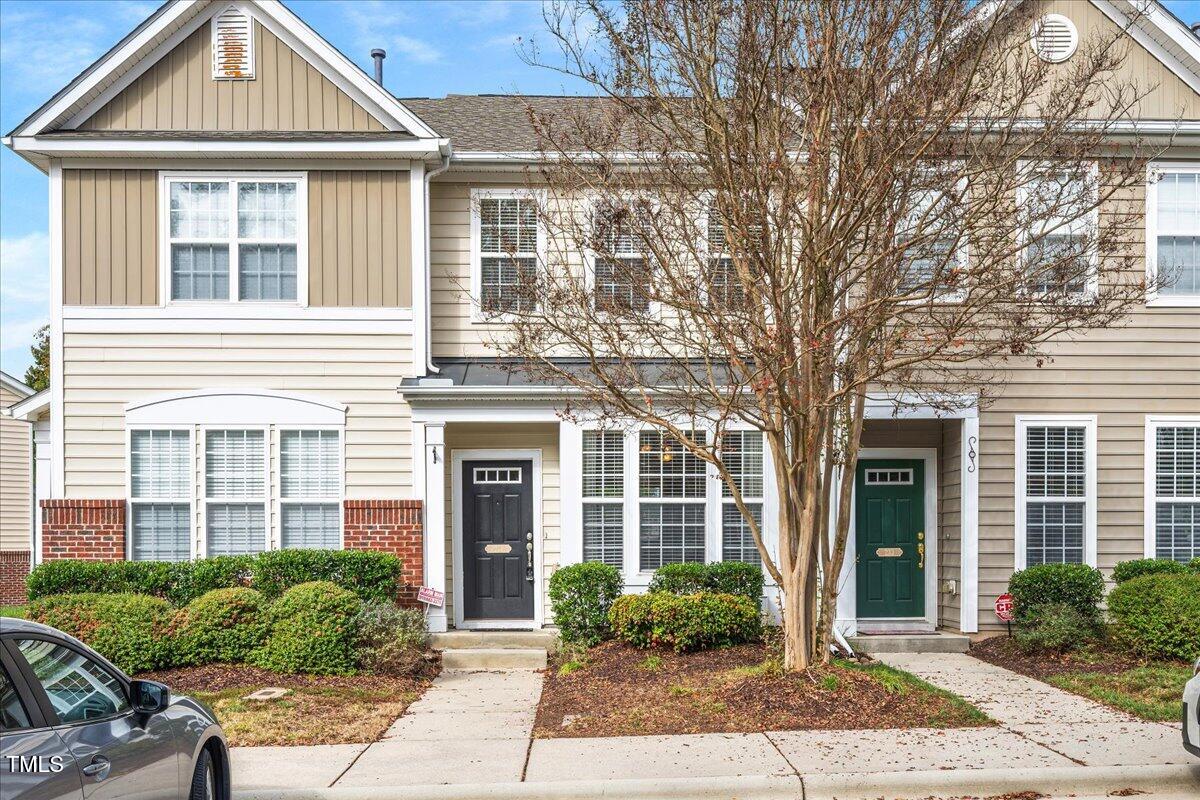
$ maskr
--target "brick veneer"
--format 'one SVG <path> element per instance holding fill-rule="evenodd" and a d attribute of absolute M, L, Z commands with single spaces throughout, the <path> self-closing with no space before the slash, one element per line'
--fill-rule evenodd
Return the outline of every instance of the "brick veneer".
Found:
<path fill-rule="evenodd" d="M 26 598 L 25 581 L 30 569 L 30 551 L 16 550 L 14 551 L 0 551 L 0 604 L 16 604 L 23 603 Z"/>
<path fill-rule="evenodd" d="M 423 581 L 422 501 L 418 500 L 345 500 L 344 505 L 344 545 L 346 549 L 385 551 L 403 558 L 402 584 L 397 601 L 406 605 L 417 605 L 416 594 Z"/>
<path fill-rule="evenodd" d="M 126 504 L 124 500 L 50 499 L 41 501 L 42 525 L 42 560 L 72 558 L 109 561 L 125 559 L 125 538 Z"/>

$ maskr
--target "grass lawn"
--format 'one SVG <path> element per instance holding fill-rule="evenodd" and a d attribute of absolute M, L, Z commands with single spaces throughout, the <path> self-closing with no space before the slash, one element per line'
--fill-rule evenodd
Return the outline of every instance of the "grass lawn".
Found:
<path fill-rule="evenodd" d="M 1191 666 L 1179 662 L 1138 660 L 1110 643 L 1101 642 L 1072 653 L 1026 652 L 1020 649 L 1012 639 L 1000 635 L 972 646 L 971 655 L 1037 679 L 1147 720 L 1176 723 L 1180 718 L 1183 687 L 1192 674 Z"/>
<path fill-rule="evenodd" d="M 137 676 L 165 682 L 173 691 L 196 698 L 212 708 L 223 728 L 231 746 L 300 745 L 363 743 L 376 741 L 392 723 L 428 686 L 428 680 L 367 675 L 354 677 L 287 675 L 243 665 L 209 665 L 203 667 L 171 669 Z M 292 691 L 280 700 L 254 701 L 242 699 L 249 693 L 268 686 L 288 688 Z"/>
<path fill-rule="evenodd" d="M 934 687 L 909 674 L 875 662 L 862 663 L 843 661 L 801 673 L 782 673 L 777 652 L 762 644 L 684 654 L 661 650 L 640 650 L 610 641 L 581 654 L 562 654 L 548 674 L 535 722 L 535 735 L 542 738 L 810 729 L 850 729 L 977 726 L 992 724 L 988 717 L 961 698 Z"/>
<path fill-rule="evenodd" d="M 0 617 L 7 617 L 24 618 L 26 614 L 27 605 L 4 605 L 0 604 Z"/>

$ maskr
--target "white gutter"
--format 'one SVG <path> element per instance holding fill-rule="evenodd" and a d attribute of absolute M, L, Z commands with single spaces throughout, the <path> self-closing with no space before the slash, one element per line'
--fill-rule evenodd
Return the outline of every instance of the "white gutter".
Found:
<path fill-rule="evenodd" d="M 454 153 L 448 140 L 441 140 L 447 143 L 442 148 L 444 152 L 441 159 L 441 166 L 425 173 L 424 178 L 424 204 L 425 208 L 424 221 L 424 264 L 425 294 L 422 311 L 425 343 L 423 360 L 428 374 L 437 374 L 440 370 L 433 364 L 432 353 L 431 295 L 432 289 L 431 252 L 431 225 L 430 182 L 432 178 L 443 173 L 449 168 Z"/>

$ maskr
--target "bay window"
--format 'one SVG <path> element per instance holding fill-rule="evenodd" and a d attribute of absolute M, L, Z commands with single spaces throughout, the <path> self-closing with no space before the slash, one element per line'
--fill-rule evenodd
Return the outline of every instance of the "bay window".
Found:
<path fill-rule="evenodd" d="M 1149 417 L 1147 421 L 1146 444 L 1146 557 L 1187 562 L 1200 556 L 1200 418 Z"/>
<path fill-rule="evenodd" d="M 190 431 L 173 429 L 143 430 L 130 431 L 130 481 L 129 523 L 131 539 L 130 555 L 133 560 L 185 561 L 191 557 L 192 506 L 191 457 Z"/>
<path fill-rule="evenodd" d="M 1153 169 L 1147 187 L 1147 260 L 1151 301 L 1161 305 L 1200 305 L 1200 164 L 1166 164 Z"/>
<path fill-rule="evenodd" d="M 164 179 L 165 213 L 165 277 L 170 301 L 265 302 L 302 302 L 305 295 L 305 185 L 302 176 L 267 175 L 236 177 L 209 176 L 168 176 Z"/>

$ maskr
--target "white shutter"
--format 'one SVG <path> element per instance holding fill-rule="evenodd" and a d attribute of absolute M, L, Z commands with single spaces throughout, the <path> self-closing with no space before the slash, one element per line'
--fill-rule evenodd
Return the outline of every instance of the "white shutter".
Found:
<path fill-rule="evenodd" d="M 231 6 L 212 19 L 212 42 L 213 78 L 219 80 L 242 79 L 254 79 L 254 63 L 252 18 L 240 9 Z"/>
<path fill-rule="evenodd" d="M 1041 60 L 1052 63 L 1060 63 L 1067 60 L 1075 52 L 1078 41 L 1077 31 L 1073 23 L 1067 18 L 1059 14 L 1047 14 L 1038 20 L 1034 25 L 1031 43 L 1034 51 Z"/>

